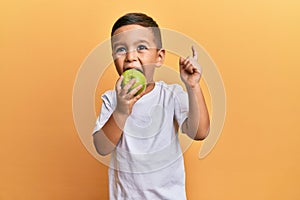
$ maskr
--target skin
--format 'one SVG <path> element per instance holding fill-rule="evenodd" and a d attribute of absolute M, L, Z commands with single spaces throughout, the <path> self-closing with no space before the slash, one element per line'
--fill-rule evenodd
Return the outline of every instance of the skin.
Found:
<path fill-rule="evenodd" d="M 138 90 L 142 87 L 141 85 L 134 89 L 128 92 L 129 88 L 134 84 L 135 80 L 133 79 L 126 85 L 122 89 L 121 84 L 124 76 L 120 76 L 116 83 L 115 89 L 117 96 L 117 106 L 113 113 L 101 130 L 95 133 L 93 137 L 96 149 L 100 155 L 106 155 L 112 152 L 121 138 L 126 121 L 132 111 L 133 106 L 140 98 L 153 90 L 155 84 L 153 80 L 154 72 L 156 67 L 159 67 L 163 64 L 165 56 L 165 49 L 157 49 L 154 36 L 152 30 L 138 25 L 127 25 L 121 27 L 116 30 L 112 39 L 112 46 L 114 62 L 118 74 L 121 75 L 125 70 L 133 68 L 140 70 L 145 75 L 148 84 L 145 91 L 139 95 L 134 96 Z M 204 97 L 199 83 L 201 78 L 201 67 L 197 61 L 198 57 L 196 50 L 192 47 L 192 56 L 190 57 L 179 59 L 179 66 L 180 76 L 186 88 L 189 100 L 189 112 L 188 117 L 182 125 L 182 132 L 186 133 L 191 138 L 195 140 L 204 140 L 208 134 L 210 121 Z"/>

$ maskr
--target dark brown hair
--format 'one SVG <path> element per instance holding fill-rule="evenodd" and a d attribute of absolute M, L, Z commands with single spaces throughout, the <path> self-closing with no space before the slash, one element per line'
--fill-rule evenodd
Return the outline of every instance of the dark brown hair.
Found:
<path fill-rule="evenodd" d="M 132 24 L 138 25 L 149 28 L 152 28 L 152 30 L 154 34 L 156 44 L 159 49 L 162 48 L 161 33 L 158 24 L 150 17 L 143 13 L 127 13 L 118 19 L 114 24 L 112 28 L 111 35 L 112 36 L 113 36 L 115 31 L 119 28 L 126 25 L 134 25 Z"/>

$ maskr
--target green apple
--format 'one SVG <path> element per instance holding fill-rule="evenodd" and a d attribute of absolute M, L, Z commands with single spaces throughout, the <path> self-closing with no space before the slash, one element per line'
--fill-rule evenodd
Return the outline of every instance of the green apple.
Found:
<path fill-rule="evenodd" d="M 141 93 L 145 90 L 147 82 L 145 77 L 143 73 L 135 69 L 129 69 L 122 73 L 123 78 L 124 76 L 122 83 L 121 82 L 121 87 L 124 87 L 130 80 L 134 78 L 136 80 L 134 84 L 133 84 L 129 90 L 130 91 L 135 88 L 139 86 L 140 85 L 142 85 L 142 87 L 135 95 L 135 96 Z"/>

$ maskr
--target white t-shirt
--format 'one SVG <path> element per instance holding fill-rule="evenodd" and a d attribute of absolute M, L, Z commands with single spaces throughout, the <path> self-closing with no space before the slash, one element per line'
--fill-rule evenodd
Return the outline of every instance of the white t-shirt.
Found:
<path fill-rule="evenodd" d="M 121 138 L 111 156 L 109 172 L 109 194 L 111 200 L 166 200 L 186 200 L 185 185 L 185 173 L 182 153 L 179 142 L 176 123 L 181 126 L 188 114 L 188 96 L 178 84 L 169 85 L 161 81 L 155 83 L 154 89 L 149 93 L 145 95 L 134 104 L 131 115 L 127 119 Z M 114 90 L 111 90 L 102 95 L 103 102 L 100 114 L 96 122 L 94 133 L 102 128 L 111 115 L 116 106 L 116 94 Z"/>

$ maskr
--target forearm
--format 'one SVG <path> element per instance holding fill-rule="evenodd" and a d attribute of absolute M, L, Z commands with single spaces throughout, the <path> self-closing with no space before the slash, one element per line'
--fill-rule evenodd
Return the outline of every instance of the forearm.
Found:
<path fill-rule="evenodd" d="M 129 116 L 122 115 L 118 113 L 115 111 L 108 120 L 102 128 L 94 134 L 93 139 L 95 147 L 97 151 L 100 155 L 106 155 L 112 152 L 115 148 L 121 137 L 123 133 L 123 129 L 127 118 Z"/>
<path fill-rule="evenodd" d="M 199 84 L 196 85 L 192 87 L 187 87 L 187 91 L 189 100 L 189 112 L 188 117 L 185 124 L 185 131 L 188 136 L 193 139 L 198 140 L 202 140 L 206 138 L 208 134 L 210 125 L 210 121 L 208 112 L 206 104 L 201 88 Z"/>

